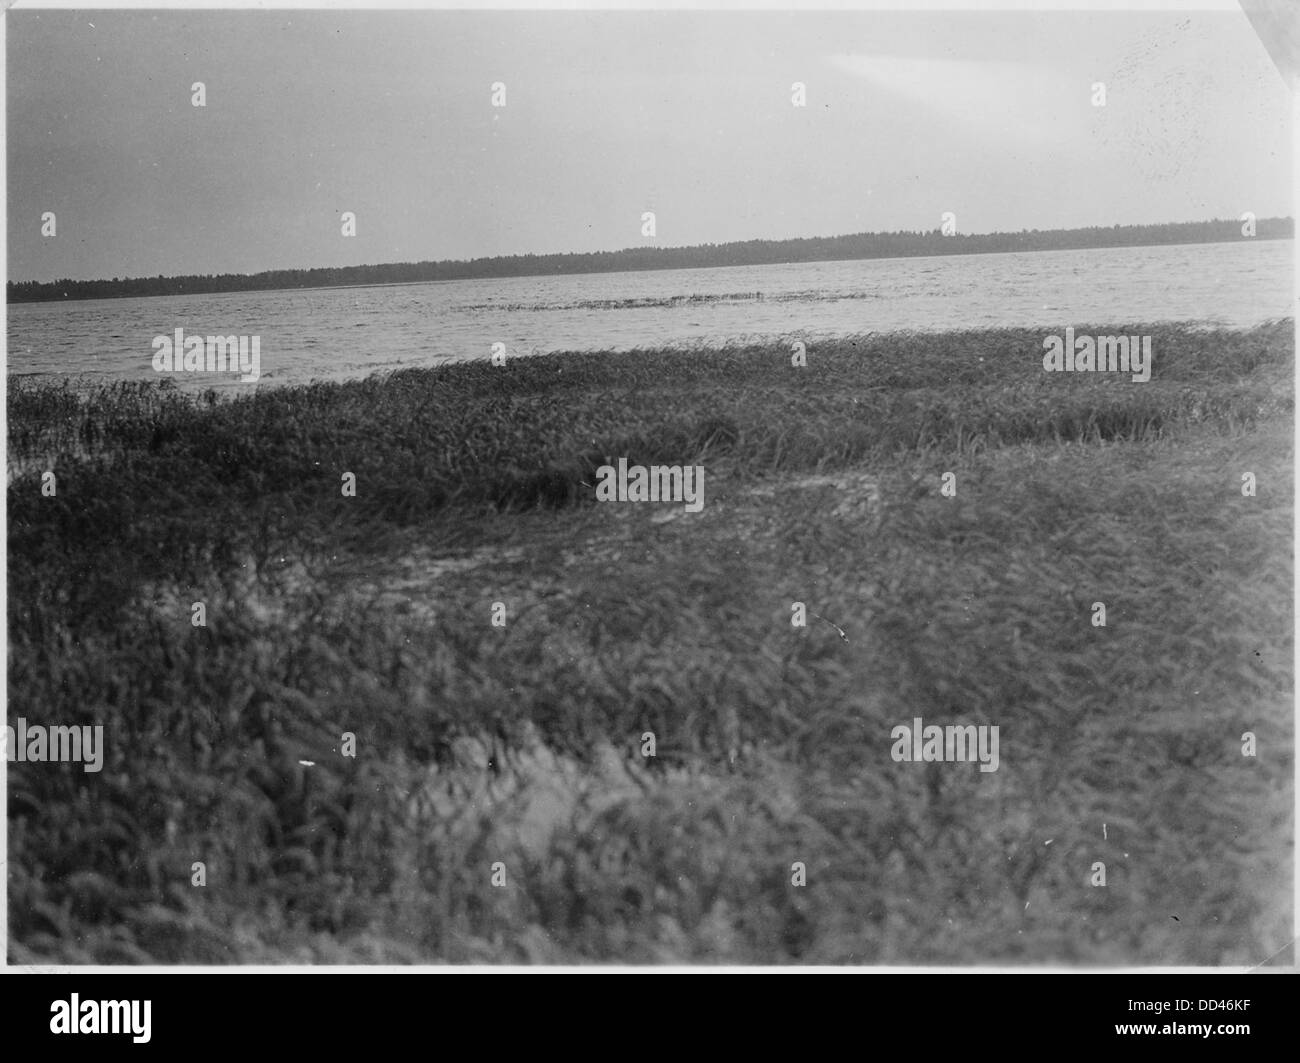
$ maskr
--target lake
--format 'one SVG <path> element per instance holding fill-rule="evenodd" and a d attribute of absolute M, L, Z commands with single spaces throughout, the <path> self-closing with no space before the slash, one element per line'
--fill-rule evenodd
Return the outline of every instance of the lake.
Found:
<path fill-rule="evenodd" d="M 744 340 L 803 340 L 814 352 L 816 339 L 857 333 L 1037 325 L 1050 332 L 1073 326 L 1185 321 L 1241 327 L 1293 314 L 1293 241 L 1243 241 L 1235 243 L 892 259 L 458 281 L 370 287 L 271 291 L 12 305 L 8 309 L 8 372 L 25 376 L 79 377 L 83 383 L 161 377 L 152 367 L 154 336 L 185 334 L 260 336 L 261 378 L 255 385 L 230 374 L 179 373 L 172 376 L 182 388 L 244 390 L 319 379 L 340 380 L 398 368 L 488 358 L 497 342 L 512 356 L 560 350 L 626 350 L 669 346 L 708 347 Z"/>

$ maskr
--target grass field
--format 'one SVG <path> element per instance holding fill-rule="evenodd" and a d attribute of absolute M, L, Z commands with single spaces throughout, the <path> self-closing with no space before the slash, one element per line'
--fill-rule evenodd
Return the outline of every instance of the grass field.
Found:
<path fill-rule="evenodd" d="M 283 388 L 228 402 L 145 384 L 91 391 L 9 382 L 9 713 L 35 723 L 104 725 L 105 766 L 9 764 L 10 961 L 87 963 L 658 962 L 906 964 L 1254 964 L 1291 962 L 1293 330 L 1290 320 L 1244 332 L 1127 325 L 1153 337 L 1154 377 L 1043 373 L 1043 330 L 876 335 L 810 345 L 803 369 L 785 347 L 560 355 L 409 371 L 352 383 Z M 618 460 L 704 466 L 705 508 L 594 501 L 596 468 Z M 914 719 L 999 726 L 1000 767 L 893 761 L 890 730 Z M 43 470 L 57 473 L 57 494 L 42 495 Z M 807 627 L 791 625 L 794 602 L 806 603 Z"/>

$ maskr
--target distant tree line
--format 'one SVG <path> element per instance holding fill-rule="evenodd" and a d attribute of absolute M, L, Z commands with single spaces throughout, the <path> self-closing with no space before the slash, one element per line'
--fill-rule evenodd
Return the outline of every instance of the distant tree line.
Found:
<path fill-rule="evenodd" d="M 649 246 L 602 252 L 506 256 L 487 258 L 269 271 L 251 274 L 164 276 L 103 280 L 8 283 L 7 299 L 10 303 L 42 301 L 405 283 L 461 279 L 773 264 L 821 261 L 1238 241 L 1248 239 L 1239 220 L 1210 221 L 968 235 L 943 235 L 941 231 L 876 233 L 780 240 L 759 240 L 667 248 Z M 1288 217 L 1255 221 L 1255 240 L 1293 238 L 1294 220 Z"/>

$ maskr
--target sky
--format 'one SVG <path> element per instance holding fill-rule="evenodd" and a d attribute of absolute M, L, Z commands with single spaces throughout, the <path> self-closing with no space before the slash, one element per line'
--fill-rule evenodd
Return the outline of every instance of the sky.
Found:
<path fill-rule="evenodd" d="M 355 11 L 9 11 L 6 17 L 8 276 L 13 281 L 214 273 L 777 238 L 936 228 L 950 211 L 961 233 L 1293 214 L 1292 107 L 1287 84 L 1241 11 L 1051 12 Z M 343 211 L 356 214 L 356 236 L 342 236 Z M 42 236 L 42 214 L 55 212 L 56 236 Z M 653 241 L 641 235 L 645 211 L 656 214 Z M 792 83 L 806 85 L 806 107 L 792 105 Z M 505 107 L 492 106 L 492 83 L 505 84 Z M 204 83 L 205 107 L 191 105 L 194 82 Z M 1096 82 L 1105 83 L 1105 106 L 1094 106 Z"/>

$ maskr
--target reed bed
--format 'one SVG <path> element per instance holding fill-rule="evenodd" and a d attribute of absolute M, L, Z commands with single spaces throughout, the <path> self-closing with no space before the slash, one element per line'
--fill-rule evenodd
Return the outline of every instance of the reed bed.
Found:
<path fill-rule="evenodd" d="M 9 764 L 10 962 L 95 963 L 379 962 L 1128 963 L 1252 964 L 1290 960 L 1293 325 L 1288 320 L 1244 331 L 1137 325 L 1076 331 L 1153 335 L 1153 379 L 1042 372 L 1042 331 L 998 330 L 807 340 L 807 367 L 792 367 L 788 346 L 553 355 L 407 371 L 355 382 L 269 389 L 233 401 L 137 383 L 95 388 L 9 382 L 9 713 L 34 722 L 104 724 L 108 758 L 98 775 L 74 765 Z M 663 521 L 661 508 L 594 502 L 595 469 L 622 456 L 631 463 L 703 465 L 705 510 Z M 1001 768 L 893 762 L 889 729 L 917 718 L 1000 726 Z M 853 512 L 820 478 L 868 477 L 879 503 Z M 1259 756 L 1241 756 L 1242 732 L 1258 735 Z M 1107 864 L 1107 886 L 1089 885 L 1094 861 Z M 1093 602 L 1107 602 L 1107 627 L 1091 624 Z M 206 604 L 207 627 L 191 626 L 192 603 Z M 818 617 L 791 627 L 792 602 Z M 42 471 L 56 473 L 57 494 L 41 494 Z M 344 732 L 357 736 L 357 756 L 340 755 Z M 206 864 L 207 886 L 191 885 L 193 862 Z M 492 603 L 505 603 L 507 625 L 491 626 Z M 656 735 L 656 757 L 640 756 L 645 732 Z"/>

